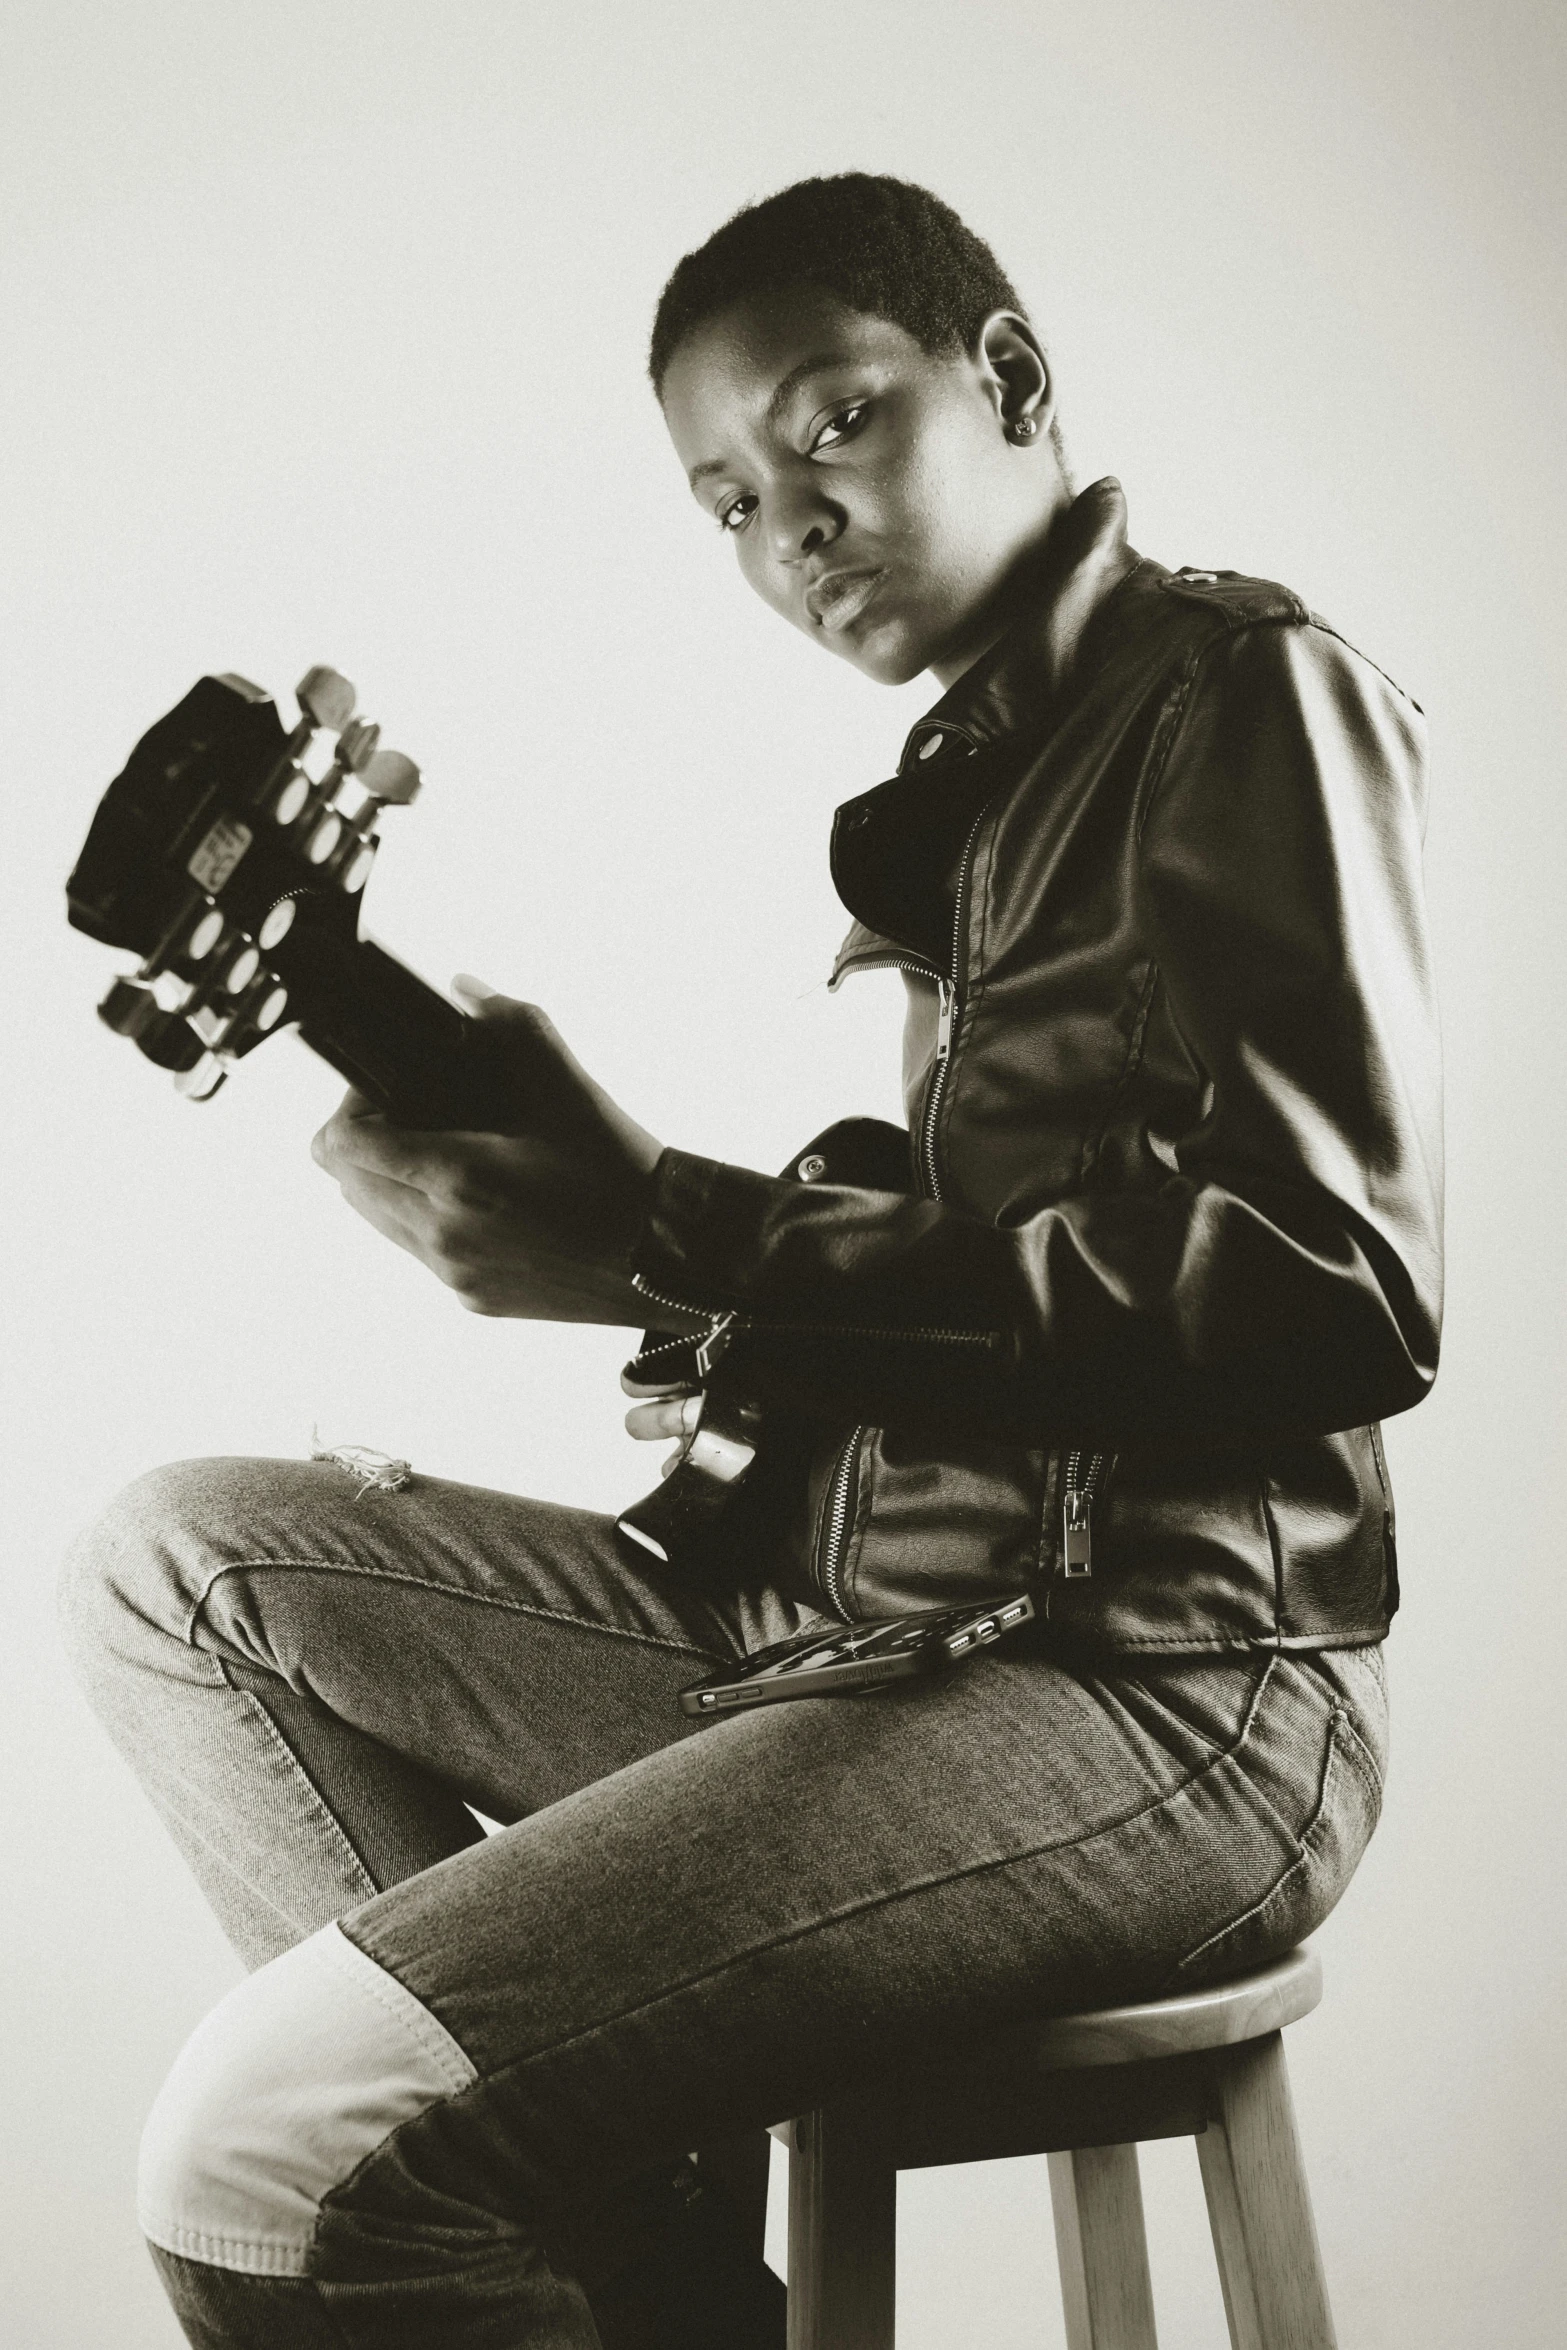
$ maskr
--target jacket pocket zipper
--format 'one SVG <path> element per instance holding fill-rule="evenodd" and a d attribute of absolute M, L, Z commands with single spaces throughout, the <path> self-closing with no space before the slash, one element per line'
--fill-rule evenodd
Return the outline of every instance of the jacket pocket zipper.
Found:
<path fill-rule="evenodd" d="M 1100 1489 L 1112 1456 L 1099 1452 L 1086 1455 L 1081 1449 L 1068 1452 L 1064 1464 L 1061 1509 L 1062 1515 L 1061 1569 L 1064 1579 L 1088 1579 L 1093 1573 L 1092 1514 L 1094 1500 Z"/>
<path fill-rule="evenodd" d="M 1385 1570 L 1391 1593 L 1391 1608 L 1396 1611 L 1399 1601 L 1399 1581 L 1397 1555 L 1396 1518 L 1390 1474 L 1387 1467 L 1379 1425 L 1373 1423 L 1368 1430 L 1383 1506 L 1382 1540 Z"/>
<path fill-rule="evenodd" d="M 825 1514 L 825 1533 L 821 1553 L 819 1581 L 831 1609 L 844 1621 L 852 1620 L 844 1604 L 841 1581 L 841 1567 L 849 1529 L 851 1496 L 862 1442 L 868 1431 L 867 1424 L 856 1425 L 835 1463 Z"/>

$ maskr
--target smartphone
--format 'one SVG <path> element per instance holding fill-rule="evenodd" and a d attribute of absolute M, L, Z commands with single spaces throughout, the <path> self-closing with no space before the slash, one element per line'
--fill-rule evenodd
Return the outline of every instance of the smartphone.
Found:
<path fill-rule="evenodd" d="M 799 1698 L 854 1693 L 890 1682 L 940 1674 L 1035 1617 L 1033 1602 L 1026 1593 L 999 1601 L 847 1624 L 775 1644 L 749 1655 L 731 1676 L 698 1682 L 679 1692 L 682 1712 L 696 1717 Z"/>

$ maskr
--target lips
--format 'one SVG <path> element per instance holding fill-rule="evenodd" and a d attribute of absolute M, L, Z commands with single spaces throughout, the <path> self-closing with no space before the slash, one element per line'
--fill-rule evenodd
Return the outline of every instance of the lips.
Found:
<path fill-rule="evenodd" d="M 886 575 L 881 568 L 857 569 L 846 568 L 822 574 L 806 590 L 804 601 L 808 615 L 825 631 L 836 631 L 846 628 L 859 618 L 879 589 Z"/>

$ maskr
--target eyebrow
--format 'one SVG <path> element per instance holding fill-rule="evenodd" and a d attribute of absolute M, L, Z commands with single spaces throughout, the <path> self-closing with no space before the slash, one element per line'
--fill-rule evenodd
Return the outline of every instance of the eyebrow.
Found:
<path fill-rule="evenodd" d="M 841 352 L 826 352 L 808 358 L 789 371 L 774 388 L 767 401 L 763 419 L 769 426 L 775 423 L 800 383 L 814 373 L 851 364 L 848 356 Z M 721 460 L 708 460 L 692 468 L 688 474 L 688 483 L 694 489 L 701 480 L 727 472 L 729 468 Z"/>

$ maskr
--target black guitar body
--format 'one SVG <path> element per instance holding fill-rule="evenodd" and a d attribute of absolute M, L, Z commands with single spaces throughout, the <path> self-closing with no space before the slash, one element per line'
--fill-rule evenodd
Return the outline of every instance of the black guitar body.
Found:
<path fill-rule="evenodd" d="M 700 1394 L 700 1417 L 686 1439 L 675 1470 L 616 1521 L 622 1536 L 657 1558 L 695 1565 L 718 1562 L 733 1540 L 740 1495 L 753 1475 L 752 1462 L 765 1431 L 770 1459 L 786 1477 L 788 1455 L 804 1458 L 801 1427 L 781 1428 L 779 1413 L 764 1415 L 744 1372 L 726 1346 L 727 1331 L 722 1321 L 705 1340 L 684 1340 L 651 1328 L 623 1376 L 627 1390 L 643 1395 Z M 906 1193 L 913 1187 L 909 1133 L 875 1118 L 842 1120 L 815 1137 L 781 1171 L 781 1179 Z"/>

